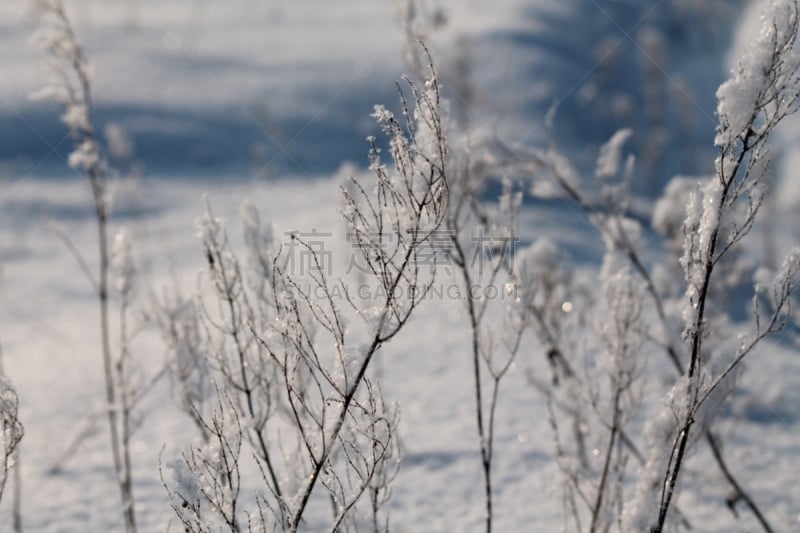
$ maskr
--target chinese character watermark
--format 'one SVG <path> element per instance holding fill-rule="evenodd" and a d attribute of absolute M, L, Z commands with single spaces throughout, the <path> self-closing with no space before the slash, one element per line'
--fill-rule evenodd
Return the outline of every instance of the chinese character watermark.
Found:
<path fill-rule="evenodd" d="M 320 231 L 313 227 L 310 232 L 290 231 L 283 234 L 288 238 L 283 245 L 286 251 L 285 268 L 289 274 L 300 276 L 311 273 L 333 274 L 333 263 L 334 233 Z M 347 251 L 345 274 L 374 274 L 373 269 L 380 268 L 376 263 L 380 258 L 390 256 L 395 249 L 400 249 L 401 244 L 394 233 L 372 233 L 349 231 L 345 236 Z M 483 227 L 479 227 L 469 241 L 470 246 L 468 267 L 482 274 L 486 265 L 504 265 L 510 270 L 513 266 L 513 259 L 516 246 L 520 240 L 513 231 L 500 233 L 488 233 Z M 456 245 L 455 231 L 451 229 L 438 229 L 424 235 L 428 246 L 417 248 L 415 258 L 416 264 L 421 267 L 428 267 L 432 273 L 438 265 L 443 264 L 448 275 L 452 254 Z M 410 233 L 406 237 L 410 239 L 424 238 Z"/>

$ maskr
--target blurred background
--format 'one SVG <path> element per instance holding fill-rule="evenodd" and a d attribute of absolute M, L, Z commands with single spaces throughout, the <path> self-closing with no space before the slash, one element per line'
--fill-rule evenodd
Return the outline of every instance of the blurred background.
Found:
<path fill-rule="evenodd" d="M 453 107 L 453 116 L 478 138 L 496 138 L 512 148 L 555 140 L 590 169 L 598 147 L 621 127 L 632 127 L 638 164 L 636 191 L 647 196 L 657 195 L 672 175 L 707 173 L 713 160 L 714 92 L 731 68 L 728 56 L 751 2 L 742 0 L 499 0 L 490 4 L 473 0 L 346 0 L 334 2 L 237 0 L 222 3 L 211 0 L 86 0 L 66 3 L 79 38 L 95 68 L 95 119 L 100 128 L 114 123 L 130 142 L 131 154 L 150 175 L 220 178 L 303 176 L 334 172 L 344 160 L 365 166 L 365 137 L 375 130 L 370 116 L 373 104 L 395 102 L 395 80 L 410 70 L 408 44 L 421 36 L 430 46 Z M 3 2 L 0 6 L 0 64 L 6 81 L 0 86 L 0 160 L 2 175 L 63 175 L 64 158 L 70 149 L 56 104 L 29 101 L 28 96 L 52 79 L 43 53 L 34 46 L 37 15 L 34 2 Z M 551 108 L 557 109 L 550 131 L 543 120 Z"/>

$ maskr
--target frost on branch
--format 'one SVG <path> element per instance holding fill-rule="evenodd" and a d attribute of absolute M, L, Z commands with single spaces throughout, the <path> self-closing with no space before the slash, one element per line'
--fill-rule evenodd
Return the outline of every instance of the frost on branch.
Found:
<path fill-rule="evenodd" d="M 602 317 L 598 325 L 603 352 L 599 365 L 609 374 L 614 386 L 626 391 L 632 386 L 644 359 L 639 351 L 645 336 L 644 326 L 641 320 L 641 303 L 644 298 L 644 293 L 641 282 L 635 278 L 623 258 L 619 258 L 620 264 L 612 270 L 611 266 L 616 261 L 608 258 L 608 255 L 617 255 L 612 251 L 607 253 L 607 257 L 601 276 L 606 313 Z"/>
<path fill-rule="evenodd" d="M 653 531 L 662 532 L 677 488 L 682 465 L 689 450 L 693 425 L 713 416 L 703 405 L 714 394 L 730 389 L 731 377 L 743 360 L 765 336 L 778 330 L 783 325 L 796 285 L 790 281 L 795 276 L 787 275 L 781 283 L 772 312 L 764 318 L 760 314 L 756 297 L 755 333 L 750 340 L 743 340 L 735 358 L 709 385 L 704 365 L 707 352 L 713 349 L 708 322 L 713 315 L 709 307 L 713 302 L 712 293 L 726 288 L 719 263 L 752 228 L 763 199 L 766 145 L 770 135 L 783 118 L 797 110 L 799 57 L 794 49 L 798 31 L 798 9 L 795 0 L 773 0 L 762 17 L 763 26 L 760 36 L 752 43 L 731 79 L 723 84 L 718 91 L 718 113 L 720 121 L 715 142 L 721 151 L 716 163 L 716 176 L 697 189 L 690 197 L 684 227 L 684 252 L 681 260 L 687 284 L 683 310 L 685 340 L 689 348 L 689 364 L 684 376 L 686 389 L 680 393 L 688 400 L 688 408 L 676 415 L 675 437 L 670 447 L 660 489 L 660 501 Z M 792 272 L 790 259 L 787 274 Z"/>
<path fill-rule="evenodd" d="M 228 395 L 218 390 L 218 401 L 213 413 L 208 419 L 202 419 L 208 439 L 194 445 L 179 459 L 167 462 L 167 466 L 171 472 L 171 481 L 167 482 L 162 468 L 159 469 L 162 483 L 169 495 L 171 505 L 186 531 L 203 532 L 227 530 L 240 531 L 240 519 L 237 509 L 241 487 L 240 457 L 243 443 L 243 431 L 237 411 Z"/>
<path fill-rule="evenodd" d="M 800 248 L 794 248 L 783 261 L 781 266 L 775 277 L 770 295 L 771 303 L 774 309 L 784 309 L 787 315 L 790 309 L 789 307 L 791 303 L 790 297 L 800 288 L 800 279 L 797 278 L 800 274 Z"/>
<path fill-rule="evenodd" d="M 383 399 L 378 385 L 372 381 L 369 365 L 382 346 L 400 331 L 433 282 L 435 266 L 427 261 L 431 237 L 442 222 L 448 203 L 446 173 L 448 152 L 440 111 L 439 88 L 431 65 L 431 77 L 420 91 L 409 81 L 412 99 L 401 98 L 403 112 L 400 118 L 379 106 L 374 116 L 388 137 L 392 165 L 383 164 L 376 140 L 370 139 L 371 168 L 377 178 L 373 189 L 353 180 L 352 187 L 343 189 L 343 215 L 353 242 L 381 296 L 360 308 L 341 281 L 331 279 L 320 251 L 300 233 L 291 233 L 283 246 L 276 246 L 270 226 L 263 224 L 255 205 L 242 208 L 247 261 L 240 261 L 229 242 L 223 222 L 208 211 L 197 223 L 211 287 L 197 306 L 184 305 L 188 318 L 177 312 L 165 316 L 163 329 L 172 344 L 173 378 L 184 389 L 178 396 L 201 430 L 203 442 L 184 454 L 179 478 L 190 481 L 184 495 L 168 486 L 175 511 L 189 531 L 213 531 L 218 523 L 235 530 L 246 515 L 239 492 L 238 455 L 244 446 L 256 463 L 263 483 L 255 493 L 257 510 L 248 516 L 248 527 L 294 531 L 306 526 L 306 508 L 321 500 L 331 503 L 331 531 L 348 530 L 369 516 L 374 530 L 388 528 L 382 509 L 398 467 L 397 410 Z M 218 384 L 217 409 L 210 419 L 201 411 L 203 396 L 200 387 L 211 374 Z M 366 328 L 349 328 L 351 314 L 365 321 Z M 297 268 L 289 254 L 297 251 L 307 268 Z M 228 464 L 211 461 L 216 457 Z"/>
<path fill-rule="evenodd" d="M 719 226 L 721 211 L 720 205 L 722 189 L 717 179 L 709 179 L 702 188 L 698 186 L 690 195 L 686 209 L 686 216 L 683 227 L 684 241 L 683 255 L 681 261 L 685 276 L 687 288 L 683 310 L 683 318 L 685 323 L 684 338 L 690 338 L 699 326 L 700 299 L 704 297 L 702 293 L 704 285 L 708 283 L 706 276 L 708 266 L 714 262 L 714 255 Z"/>
<path fill-rule="evenodd" d="M 136 276 L 137 270 L 133 252 L 133 246 L 131 234 L 127 229 L 123 228 L 116 235 L 113 243 L 111 259 L 111 267 L 112 271 L 116 276 L 116 289 L 123 298 L 129 299 L 133 290 Z"/>
<path fill-rule="evenodd" d="M 431 64 L 430 75 L 421 89 L 407 79 L 413 107 L 409 108 L 409 98 L 400 90 L 402 114 L 399 118 L 382 106 L 376 106 L 373 116 L 387 137 L 392 164 L 385 164 L 375 138 L 370 136 L 370 167 L 377 179 L 374 196 L 355 182 L 352 192 L 343 187 L 344 206 L 342 214 L 355 241 L 355 247 L 387 298 L 381 304 L 387 312 L 380 323 L 390 331 L 396 331 L 411 311 L 424 297 L 432 280 L 423 270 L 433 270 L 435 265 L 423 265 L 419 258 L 420 248 L 427 246 L 431 236 L 441 223 L 445 215 L 448 195 L 448 184 L 445 178 L 448 165 L 449 148 L 446 141 L 444 117 L 437 78 Z M 390 297 L 397 292 L 410 296 L 401 300 Z M 395 238 L 387 242 L 382 240 L 391 235 Z M 387 340 L 392 334 L 378 337 Z"/>
<path fill-rule="evenodd" d="M 195 424 L 203 439 L 208 439 L 202 422 L 203 406 L 211 391 L 210 364 L 211 360 L 209 342 L 205 334 L 205 330 L 193 299 L 182 296 L 177 290 L 172 294 L 166 293 L 161 300 L 154 302 L 153 320 L 160 332 L 167 348 L 167 357 L 166 366 L 170 380 L 173 399 L 176 404 Z"/>
<path fill-rule="evenodd" d="M 748 49 L 732 77 L 721 86 L 717 94 L 719 102 L 717 111 L 720 119 L 716 140 L 720 153 L 717 162 L 716 176 L 694 192 L 689 201 L 684 229 L 684 254 L 681 262 L 686 275 L 687 293 L 683 314 L 686 323 L 685 336 L 693 344 L 692 369 L 699 355 L 699 330 L 702 326 L 707 296 L 711 287 L 711 273 L 718 261 L 751 230 L 763 198 L 763 177 L 767 138 L 781 120 L 797 109 L 799 58 L 794 48 L 798 29 L 798 10 L 795 0 L 772 0 L 763 15 L 761 33 Z"/>
<path fill-rule="evenodd" d="M 521 305 L 532 315 L 531 327 L 548 354 L 548 359 L 553 372 L 552 381 L 557 382 L 573 372 L 561 353 L 567 348 L 570 353 L 574 347 L 562 345 L 571 337 L 563 331 L 569 310 L 578 305 L 574 300 L 572 273 L 570 268 L 555 244 L 547 238 L 541 238 L 517 252 L 515 269 L 518 285 L 517 291 Z"/>
<path fill-rule="evenodd" d="M 793 48 L 797 37 L 798 11 L 796 0 L 771 0 L 762 14 L 762 29 L 757 39 L 749 46 L 730 79 L 721 85 L 717 92 L 718 103 L 717 114 L 721 119 L 715 142 L 718 147 L 725 147 L 754 135 L 763 135 L 785 116 L 796 110 L 797 96 L 797 78 L 800 57 Z"/>
<path fill-rule="evenodd" d="M 674 252 L 683 248 L 683 228 L 690 196 L 700 180 L 692 177 L 676 176 L 670 180 L 662 196 L 656 202 L 653 209 L 652 220 L 652 227 L 669 240 L 670 246 Z"/>
<path fill-rule="evenodd" d="M 119 489 L 126 532 L 136 532 L 135 508 L 132 485 L 130 444 L 131 426 L 131 411 L 137 395 L 141 392 L 132 380 L 128 316 L 134 272 L 125 240 L 120 241 L 113 258 L 109 236 L 110 195 L 108 185 L 108 168 L 100 149 L 92 119 L 92 69 L 76 37 L 61 0 L 41 0 L 35 3 L 42 16 L 41 29 L 37 37 L 38 44 L 48 53 L 58 88 L 48 87 L 34 96 L 52 96 L 65 108 L 61 118 L 68 130 L 74 148 L 68 159 L 69 164 L 86 177 L 89 182 L 98 232 L 97 247 L 99 264 L 96 276 L 92 274 L 80 252 L 66 239 L 68 245 L 94 286 L 100 313 L 100 329 L 106 411 L 111 439 L 111 453 Z M 110 275 L 116 274 L 121 297 L 119 313 L 119 354 L 112 354 L 109 302 Z"/>
<path fill-rule="evenodd" d="M 619 172 L 621 161 L 623 146 L 634 132 L 630 129 L 623 129 L 616 132 L 601 148 L 596 167 L 596 177 L 603 179 L 615 178 Z"/>
<path fill-rule="evenodd" d="M 134 154 L 134 147 L 133 142 L 128 133 L 124 130 L 122 126 L 116 123 L 107 123 L 103 131 L 109 151 L 114 158 L 119 161 L 123 161 L 130 160 Z"/>
<path fill-rule="evenodd" d="M 703 403 L 720 404 L 719 400 L 715 402 L 713 398 L 723 398 L 732 392 L 745 357 L 755 350 L 761 340 L 773 333 L 781 331 L 791 319 L 791 315 L 794 296 L 800 287 L 800 248 L 795 248 L 784 260 L 768 289 L 764 289 L 764 278 L 769 277 L 763 270 L 757 273 L 758 278 L 753 296 L 754 310 L 754 322 L 753 331 L 748 335 L 740 335 L 738 346 L 733 357 L 718 366 L 715 372 L 711 372 L 711 378 L 700 391 L 695 410 L 702 408 L 707 412 L 709 408 Z M 762 299 L 766 300 L 769 309 L 763 310 Z M 765 298 L 763 292 L 769 290 Z M 705 419 L 713 415 L 705 414 Z"/>
<path fill-rule="evenodd" d="M 93 74 L 90 63 L 76 37 L 62 3 L 56 0 L 39 0 L 36 7 L 44 15 L 42 27 L 34 37 L 35 43 L 49 54 L 52 59 L 54 82 L 31 95 L 31 99 L 51 99 L 63 105 L 64 109 L 61 119 L 67 128 L 74 144 L 74 150 L 68 157 L 69 165 L 84 172 L 89 176 L 98 205 L 107 203 L 105 179 L 106 165 L 100 151 L 91 117 L 93 106 L 91 91 L 91 85 Z"/>
<path fill-rule="evenodd" d="M 670 451 L 674 443 L 679 421 L 685 419 L 689 408 L 687 392 L 688 380 L 682 379 L 676 383 L 662 401 L 662 405 L 655 416 L 651 416 L 645 425 L 644 436 L 649 452 L 647 460 L 638 475 L 632 500 L 626 503 L 622 517 L 623 531 L 632 532 L 652 531 L 652 527 L 656 521 L 654 517 L 659 514 L 658 497 L 662 490 L 664 475 L 668 468 L 670 460 Z"/>
<path fill-rule="evenodd" d="M 596 483 L 594 501 L 591 507 L 591 531 L 607 531 L 614 522 L 615 513 L 622 508 L 622 485 L 628 460 L 627 451 L 621 443 L 625 442 L 628 424 L 638 410 L 642 394 L 638 385 L 643 364 L 642 346 L 645 336 L 645 327 L 641 317 L 641 302 L 645 294 L 642 282 L 631 273 L 629 262 L 611 245 L 607 251 L 601 275 L 604 309 L 597 323 L 599 345 L 598 370 L 602 370 L 608 378 L 608 388 L 606 393 L 602 381 L 593 379 L 591 373 L 586 376 L 590 404 L 605 429 L 602 439 L 606 439 L 605 449 L 601 451 L 602 462 Z"/>
<path fill-rule="evenodd" d="M 2 425 L 2 439 L 0 439 L 0 473 L 0 501 L 3 494 L 9 471 L 13 466 L 13 455 L 24 434 L 24 429 L 18 417 L 19 400 L 16 391 L 4 375 L 0 374 L 0 421 Z"/>
<path fill-rule="evenodd" d="M 699 363 L 702 330 L 709 293 L 712 289 L 712 273 L 719 262 L 751 229 L 763 199 L 763 176 L 767 137 L 786 115 L 795 111 L 798 92 L 798 56 L 794 49 L 798 28 L 797 5 L 794 0 L 771 1 L 764 14 L 761 34 L 749 48 L 732 78 L 723 84 L 718 91 L 720 124 L 718 128 L 716 142 L 720 149 L 716 176 L 693 193 L 689 200 L 684 228 L 684 252 L 681 262 L 686 275 L 687 291 L 683 312 L 685 323 L 684 335 L 692 347 L 690 375 Z"/>
<path fill-rule="evenodd" d="M 240 265 L 230 246 L 225 228 L 225 221 L 213 215 L 210 206 L 206 213 L 201 217 L 195 220 L 195 225 L 198 231 L 197 236 L 201 239 L 211 280 L 220 295 L 235 295 L 241 290 L 242 280 Z"/>

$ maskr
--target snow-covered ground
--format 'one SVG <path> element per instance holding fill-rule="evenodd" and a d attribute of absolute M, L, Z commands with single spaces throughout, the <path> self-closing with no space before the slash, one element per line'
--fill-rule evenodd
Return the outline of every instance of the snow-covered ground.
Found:
<path fill-rule="evenodd" d="M 240 207 L 245 198 L 276 224 L 276 235 L 322 227 L 330 232 L 333 258 L 347 258 L 338 187 L 346 176 L 366 166 L 366 136 L 378 131 L 370 115 L 373 104 L 396 102 L 394 81 L 403 71 L 401 21 L 392 3 L 371 0 L 268 2 L 254 1 L 78 1 L 69 3 L 78 34 L 94 64 L 99 123 L 116 121 L 132 134 L 145 177 L 118 185 L 112 225 L 131 229 L 142 274 L 136 297 L 137 314 L 147 310 L 152 297 L 177 282 L 186 293 L 195 288 L 204 262 L 194 223 L 210 202 L 216 215 L 226 219 L 234 242 L 240 242 Z M 70 147 L 55 106 L 27 101 L 27 96 L 49 80 L 43 55 L 28 43 L 34 26 L 26 2 L 0 3 L 0 68 L 5 80 L 0 86 L 0 330 L 5 372 L 18 389 L 26 434 L 21 447 L 22 510 L 26 531 L 118 531 L 121 523 L 102 402 L 102 376 L 96 299 L 59 233 L 65 234 L 94 266 L 96 232 L 87 183 L 64 163 Z M 475 429 L 468 325 L 462 302 L 446 298 L 423 304 L 406 330 L 376 360 L 387 398 L 400 404 L 404 458 L 389 507 L 394 531 L 479 531 L 483 528 L 482 481 Z M 756 353 L 728 415 L 720 423 L 731 467 L 779 532 L 800 529 L 800 459 L 800 363 L 795 331 L 786 331 Z M 481 127 L 520 141 L 533 141 L 541 132 L 540 99 L 565 96 L 568 86 L 555 96 L 533 67 L 547 62 L 532 57 L 543 52 L 530 6 L 553 12 L 556 2 L 442 0 L 448 23 L 432 38 L 435 50 L 452 59 L 459 36 L 469 37 L 475 58 L 476 107 Z M 521 354 L 503 387 L 498 408 L 495 481 L 495 531 L 555 531 L 563 525 L 552 439 L 544 398 L 528 383 L 527 373 L 547 375 L 547 364 L 536 341 L 526 336 Z M 191 424 L 172 404 L 167 380 L 159 381 L 136 409 L 141 423 L 133 437 L 135 507 L 142 532 L 178 527 L 159 477 L 159 456 L 170 461 L 193 439 Z M 603 246 L 583 215 L 571 203 L 526 202 L 518 227 L 524 245 L 543 235 L 562 245 L 579 270 L 596 268 Z M 677 503 L 699 531 L 757 531 L 759 526 L 741 505 L 738 519 L 724 507 L 725 489 L 706 449 L 697 449 L 681 480 L 687 486 Z M 156 332 L 145 327 L 132 344 L 143 376 L 152 376 L 162 367 L 165 349 Z M 797 186 L 784 178 L 779 206 L 786 210 L 777 227 L 779 252 L 797 241 L 798 222 L 790 210 Z M 9 487 L 0 506 L 0 531 L 11 531 Z M 76 450 L 69 446 L 84 433 Z"/>

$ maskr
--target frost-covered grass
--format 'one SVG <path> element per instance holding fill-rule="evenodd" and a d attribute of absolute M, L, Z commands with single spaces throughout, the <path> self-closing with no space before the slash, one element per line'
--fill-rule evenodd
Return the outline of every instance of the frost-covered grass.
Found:
<path fill-rule="evenodd" d="M 747 326 L 723 317 L 750 317 L 749 296 L 714 299 L 712 327 L 692 305 L 703 294 L 704 268 L 713 259 L 717 225 L 726 221 L 726 156 L 750 148 L 746 108 L 756 106 L 771 81 L 763 78 L 764 50 L 787 27 L 776 26 L 721 91 L 719 113 L 727 122 L 716 139 L 726 150 L 718 174 L 699 190 L 697 178 L 686 178 L 668 189 L 668 199 L 655 205 L 652 227 L 640 204 L 630 204 L 644 225 L 617 216 L 625 210 L 596 210 L 597 197 L 564 153 L 514 148 L 514 157 L 532 156 L 534 170 L 550 172 L 550 197 L 563 179 L 563 199 L 524 197 L 513 230 L 519 238 L 520 298 L 533 293 L 531 305 L 540 305 L 537 281 L 553 275 L 558 286 L 544 308 L 564 327 L 568 359 L 586 390 L 566 394 L 549 385 L 555 367 L 569 387 L 574 385 L 539 328 L 526 331 L 497 398 L 492 468 L 493 524 L 495 531 L 574 529 L 564 487 L 587 487 L 591 523 L 614 522 L 617 504 L 633 502 L 622 515 L 633 530 L 653 521 L 659 505 L 650 497 L 673 463 L 680 438 L 670 440 L 677 426 L 691 427 L 687 412 L 703 416 L 687 391 L 707 392 L 731 359 L 747 344 Z M 96 299 L 64 238 L 95 268 L 96 228 L 86 183 L 76 175 L 42 178 L 16 165 L 3 178 L 0 194 L 0 261 L 2 265 L 0 328 L 5 371 L 18 390 L 25 433 L 20 461 L 25 528 L 34 531 L 118 530 L 122 528 L 102 398 L 103 379 Z M 166 107 L 205 108 L 275 92 L 280 116 L 299 118 L 304 129 L 352 121 L 334 112 L 338 96 L 362 78 L 348 78 L 346 64 L 377 76 L 400 71 L 400 33 L 383 5 L 352 1 L 332 13 L 303 2 L 292 9 L 248 1 L 217 9 L 200 2 L 193 6 L 194 22 L 176 33 L 183 12 L 178 5 L 142 3 L 86 4 L 77 13 L 78 29 L 89 35 L 87 51 L 97 53 L 97 89 L 117 102 L 131 98 Z M 133 492 L 140 531 L 160 531 L 179 526 L 161 479 L 171 485 L 177 456 L 198 440 L 197 429 L 175 404 L 168 377 L 161 375 L 167 348 L 152 323 L 154 303 L 176 287 L 189 296 L 197 290 L 213 303 L 213 288 L 207 276 L 209 228 L 223 219 L 234 251 L 245 250 L 254 215 L 241 209 L 244 198 L 274 225 L 275 242 L 290 248 L 293 232 L 326 231 L 324 245 L 336 272 L 355 285 L 364 279 L 345 272 L 355 250 L 339 211 L 352 218 L 357 205 L 345 205 L 338 187 L 354 195 L 345 178 L 356 174 L 370 195 L 372 174 L 354 167 L 310 175 L 303 167 L 280 179 L 221 178 L 199 165 L 185 169 L 194 179 L 154 175 L 131 181 L 110 179 L 114 199 L 109 226 L 130 236 L 118 241 L 114 267 L 125 274 L 116 285 L 122 288 L 137 274 L 131 309 L 131 379 L 146 391 L 132 412 Z M 469 309 L 453 289 L 462 281 L 453 265 L 438 270 L 436 282 L 445 291 L 420 303 L 406 327 L 370 357 L 370 375 L 381 382 L 385 400 L 399 407 L 397 437 L 403 457 L 387 508 L 393 530 L 474 531 L 484 529 L 485 445 L 477 442 Z M 797 470 L 800 391 L 796 327 L 790 326 L 768 339 L 747 360 L 747 369 L 713 426 L 731 469 L 777 530 L 800 528 L 800 496 L 792 473 Z M 679 490 L 672 505 L 700 531 L 753 531 L 760 526 L 740 501 L 737 515 L 726 508 L 727 488 L 708 447 L 690 444 L 680 468 Z M 714 340 L 708 379 L 675 381 L 673 368 L 656 343 L 680 342 L 681 328 L 686 339 Z M 614 179 L 635 172 L 624 148 L 637 134 L 623 129 L 599 150 L 596 172 L 606 199 L 627 203 Z M 477 35 L 516 30 L 520 21 L 509 15 L 478 16 L 478 2 L 446 3 L 460 27 Z M 570 408 L 579 404 L 588 411 L 586 466 L 569 463 L 574 457 L 557 457 L 553 421 L 560 439 L 569 440 Z M 620 243 L 629 238 L 664 295 L 667 321 L 661 324 Z M 763 260 L 759 239 L 750 239 L 740 251 L 726 281 L 742 271 L 764 285 L 774 272 L 751 267 Z M 17 107 L 32 73 L 33 57 L 22 53 L 2 64 L 20 75 L 3 100 Z M 301 529 L 326 530 L 331 520 L 329 504 L 315 492 Z M 503 305 L 491 305 L 480 347 L 500 345 Z M 306 95 L 293 87 L 318 85 L 335 91 L 324 113 L 306 106 Z M 170 63 L 162 49 L 153 63 L 146 61 L 157 39 L 186 58 L 200 57 L 196 69 Z M 127 63 L 146 72 L 120 93 L 106 86 Z M 122 19 L 134 26 L 129 50 L 103 46 Z M 614 455 L 629 434 L 651 467 L 643 476 L 631 456 Z M 278 21 L 267 55 L 250 44 L 263 33 L 262 20 Z M 783 227 L 773 235 L 776 251 L 790 249 L 796 235 Z M 244 488 L 258 487 L 263 482 L 247 453 Z M 0 529 L 11 529 L 9 490 L 0 507 Z M 477 64 L 478 80 L 499 76 L 497 65 Z M 477 162 L 493 165 L 507 145 L 500 143 Z M 684 299 L 680 287 L 681 246 L 690 289 Z M 379 134 L 367 115 L 376 101 L 365 102 L 364 132 Z M 286 474 L 279 484 L 294 488 L 309 479 Z M 203 248 L 196 224 L 212 206 L 213 216 L 206 218 Z M 705 365 L 707 353 L 685 352 L 692 365 Z M 394 138 L 394 155 L 410 165 L 400 139 Z M 380 106 L 374 114 L 391 130 L 390 111 Z M 4 4 L 0 11 L 14 20 L 23 10 Z M 313 32 L 307 48 L 285 45 Z M 385 325 L 385 311 L 378 310 L 366 323 Z M 72 161 L 87 169 L 95 162 L 84 153 Z M 158 69 L 178 73 L 157 86 Z M 226 86 L 203 86 L 210 72 Z M 285 420 L 273 442 L 287 442 Z M 569 186 L 587 194 L 591 204 L 569 193 Z M 502 2 L 510 14 L 524 2 Z M 355 349 L 344 354 L 355 361 L 366 352 Z M 505 195 L 504 209 L 516 204 L 515 195 Z M 4 38 L 13 44 L 22 34 L 9 31 Z M 477 197 L 493 207 L 494 193 Z M 624 481 L 615 479 L 618 467 L 627 468 Z M 256 509 L 249 492 L 241 505 Z M 83 128 L 80 112 L 68 122 Z M 680 231 L 688 205 L 687 236 Z M 347 337 L 364 333 L 356 323 Z M 261 68 L 281 75 L 262 78 Z M 211 22 L 218 32 L 199 31 Z M 736 285 L 750 291 L 750 278 Z M 182 487 L 196 494 L 188 477 Z M 366 50 L 361 41 L 381 43 Z"/>
<path fill-rule="evenodd" d="M 95 304 L 71 256 L 63 249 L 47 223 L 47 214 L 61 214 L 61 222 L 79 245 L 90 246 L 94 236 L 81 183 L 39 181 L 18 187 L 3 203 L 3 213 L 15 212 L 7 206 L 27 205 L 45 214 L 21 224 L 15 215 L 3 215 L 3 227 L 15 227 L 15 255 L 4 263 L 3 337 L 6 368 L 22 398 L 21 415 L 26 427 L 22 459 L 24 515 L 29 531 L 116 530 L 120 525 L 99 395 L 101 375 L 94 324 Z M 396 528 L 412 531 L 424 523 L 430 531 L 475 530 L 482 526 L 482 513 L 479 457 L 474 434 L 470 367 L 465 363 L 470 341 L 465 332 L 467 320 L 461 301 L 426 302 L 407 330 L 376 361 L 384 378 L 385 396 L 401 405 L 400 433 L 405 454 L 389 509 Z M 176 277 L 187 292 L 195 286 L 202 257 L 192 221 L 205 210 L 204 193 L 213 200 L 216 214 L 231 221 L 231 234 L 236 236 L 241 198 L 246 197 L 281 221 L 275 234 L 304 227 L 339 227 L 334 191 L 339 180 L 327 178 L 313 184 L 227 185 L 213 186 L 146 181 L 140 191 L 163 205 L 140 219 L 128 217 L 128 225 L 137 237 L 138 257 L 147 276 L 146 287 L 159 291 Z M 798 512 L 794 478 L 796 468 L 800 369 L 788 334 L 770 343 L 745 375 L 740 392 L 718 428 L 729 444 L 730 462 L 777 527 L 797 524 Z M 526 372 L 548 376 L 546 361 L 529 338 L 505 385 L 498 409 L 496 461 L 496 528 L 511 531 L 529 523 L 545 529 L 559 527 L 561 515 L 546 407 L 543 398 L 527 383 Z M 164 381 L 150 393 L 140 409 L 144 424 L 133 435 L 135 493 L 141 530 L 163 530 L 173 517 L 157 472 L 159 453 L 170 459 L 193 438 L 192 424 L 177 412 Z M 701 449 L 688 461 L 685 481 L 688 487 L 677 502 L 705 530 L 723 531 L 756 530 L 756 525 L 745 511 L 739 521 L 722 507 L 718 474 L 709 475 L 709 453 Z M 554 239 L 570 237 L 563 230 L 574 226 L 571 213 L 562 209 L 542 208 L 523 214 L 521 230 L 545 232 Z M 145 370 L 157 369 L 163 358 L 163 344 L 153 331 L 137 339 L 133 349 Z M 47 472 L 94 410 L 96 432 L 87 439 L 56 475 Z M 8 497 L 2 505 L 2 528 L 9 528 Z M 347 243 L 336 241 L 332 250 L 346 253 Z M 570 238 L 587 239 L 579 225 Z M 85 213 L 67 220 L 63 213 Z M 147 298 L 144 286 L 138 297 Z"/>

